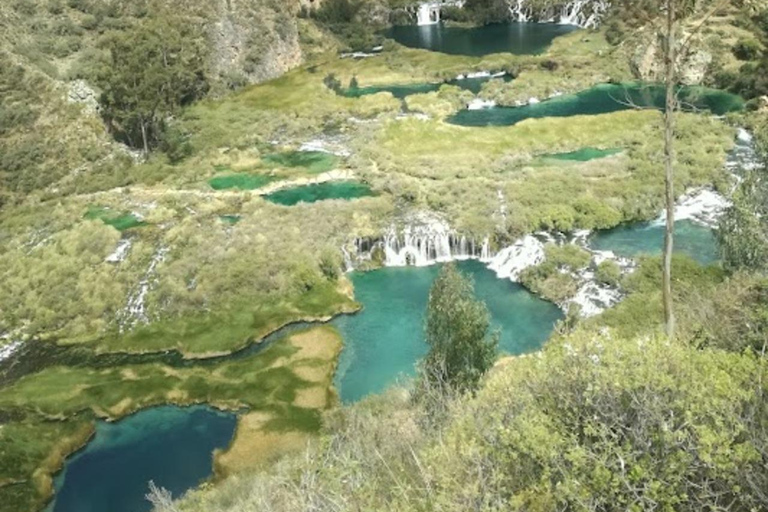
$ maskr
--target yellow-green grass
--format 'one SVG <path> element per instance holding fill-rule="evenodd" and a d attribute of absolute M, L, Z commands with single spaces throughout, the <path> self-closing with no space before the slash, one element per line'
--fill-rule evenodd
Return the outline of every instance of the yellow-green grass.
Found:
<path fill-rule="evenodd" d="M 338 286 L 331 283 L 321 283 L 302 294 L 279 299 L 275 298 L 265 301 L 265 297 L 255 297 L 250 301 L 243 297 L 237 302 L 224 309 L 209 313 L 186 315 L 179 318 L 156 321 L 124 335 L 107 336 L 89 344 L 98 352 L 119 352 L 144 353 L 177 350 L 189 358 L 204 358 L 223 355 L 234 352 L 260 340 L 271 333 L 288 324 L 301 321 L 325 321 L 337 315 L 356 311 L 360 306 Z"/>
<path fill-rule="evenodd" d="M 53 491 L 52 475 L 62 467 L 65 457 L 82 446 L 93 435 L 93 422 L 83 416 L 65 420 L 43 420 L 36 418 L 13 420 L 0 425 L 0 508 L 4 511 L 32 511 L 40 509 Z"/>
<path fill-rule="evenodd" d="M 507 204 L 507 228 L 514 234 L 539 229 L 607 228 L 620 222 L 654 217 L 662 205 L 663 192 L 661 114 L 651 111 L 624 111 L 605 115 L 527 120 L 511 127 L 466 128 L 435 121 L 408 120 L 389 123 L 365 149 L 365 155 L 377 164 L 364 172 L 364 176 L 375 188 L 446 213 L 455 226 L 481 236 L 493 231 L 499 219 L 499 190 Z M 680 194 L 688 187 L 713 183 L 724 187 L 727 182 L 723 168 L 727 152 L 733 146 L 734 130 L 720 121 L 699 115 L 680 114 L 677 145 L 676 186 Z M 551 153 L 575 151 L 585 147 L 604 148 L 626 147 L 625 153 L 612 158 L 564 165 L 560 162 L 542 162 L 537 156 Z"/>
<path fill-rule="evenodd" d="M 167 404 L 186 405 L 207 403 L 219 408 L 247 414 L 260 413 L 268 418 L 257 428 L 237 433 L 231 452 L 220 454 L 218 468 L 224 475 L 233 470 L 257 465 L 272 457 L 280 456 L 283 451 L 267 450 L 262 452 L 240 453 L 238 446 L 255 446 L 249 439 L 268 435 L 287 451 L 297 446 L 284 440 L 300 435 L 303 440 L 321 428 L 321 411 L 335 403 L 335 396 L 331 387 L 333 372 L 341 346 L 340 334 L 328 325 L 295 333 L 275 342 L 260 353 L 238 360 L 228 360 L 215 365 L 174 368 L 159 364 L 149 364 L 101 369 L 56 367 L 23 378 L 11 386 L 0 390 L 0 411 L 7 411 L 11 420 L 0 429 L 0 497 L 3 503 L 34 504 L 24 510 L 35 510 L 51 495 L 50 476 L 59 466 L 64 457 L 79 447 L 90 434 L 95 417 L 116 420 L 147 407 Z M 306 398 L 319 395 L 320 400 Z"/>
<path fill-rule="evenodd" d="M 604 30 L 599 31 L 578 31 L 556 38 L 545 54 L 533 65 L 524 66 L 517 77 L 510 83 L 497 82 L 483 92 L 482 96 L 492 99 L 503 105 L 515 105 L 517 101 L 527 101 L 532 97 L 543 99 L 557 93 L 575 93 L 601 83 L 630 81 L 634 78 L 630 68 L 630 59 L 625 47 L 613 47 L 605 39 Z M 543 67 L 542 62 L 556 68 L 550 69 Z"/>

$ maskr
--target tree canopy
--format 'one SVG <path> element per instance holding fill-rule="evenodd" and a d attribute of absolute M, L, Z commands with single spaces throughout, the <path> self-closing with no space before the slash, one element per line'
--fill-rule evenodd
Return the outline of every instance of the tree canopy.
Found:
<path fill-rule="evenodd" d="M 490 316 L 485 304 L 474 297 L 474 283 L 465 276 L 452 264 L 447 264 L 441 271 L 430 292 L 426 318 L 426 340 L 430 348 L 429 352 L 424 362 L 424 377 L 429 383 L 439 387 L 446 386 L 459 391 L 471 390 L 477 387 L 479 380 L 493 364 L 498 344 L 498 333 L 489 334 Z"/>
<path fill-rule="evenodd" d="M 111 37 L 104 43 L 110 54 L 110 61 L 98 80 L 103 91 L 101 101 L 104 117 L 113 132 L 133 147 L 141 148 L 146 152 L 158 144 L 164 131 L 167 119 L 180 106 L 190 103 L 204 94 L 208 86 L 204 70 L 205 54 L 204 39 L 195 24 L 181 16 L 166 13 L 161 16 L 152 16 L 126 31 Z"/>

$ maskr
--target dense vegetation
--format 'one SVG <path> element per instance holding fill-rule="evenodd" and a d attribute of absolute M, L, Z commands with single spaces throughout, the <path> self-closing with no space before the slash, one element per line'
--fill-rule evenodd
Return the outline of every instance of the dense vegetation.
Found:
<path fill-rule="evenodd" d="M 766 467 L 765 344 L 767 324 L 765 190 L 762 170 L 745 179 L 721 228 L 724 265 L 704 268 L 687 259 L 675 260 L 678 339 L 670 343 L 661 337 L 660 262 L 649 258 L 629 277 L 608 262 L 597 269 L 598 279 L 628 292 L 623 305 L 587 322 L 565 324 L 542 354 L 503 362 L 481 379 L 494 358 L 486 315 L 460 276 L 445 274 L 431 310 L 447 314 L 431 323 L 432 367 L 456 385 L 430 396 L 404 388 L 322 417 L 319 412 L 335 402 L 330 382 L 340 345 L 337 333 L 325 328 L 280 339 L 259 354 L 232 361 L 211 359 L 251 345 L 287 323 L 356 311 L 340 248 L 353 250 L 353 239 L 373 240 L 428 210 L 474 240 L 489 236 L 495 250 L 534 230 L 603 229 L 656 217 L 663 201 L 658 111 L 629 111 L 590 117 L 534 119 L 512 127 L 464 128 L 443 122 L 476 96 L 451 85 L 401 101 L 386 92 L 358 98 L 345 97 L 328 88 L 327 77 L 365 87 L 443 82 L 469 72 L 507 70 L 514 81 L 489 80 L 477 97 L 507 105 L 636 78 L 631 64 L 640 27 L 619 11 L 620 26 L 559 37 L 543 55 L 452 56 L 401 47 L 376 35 L 382 25 L 414 17 L 410 2 L 329 0 L 297 21 L 295 2 L 16 0 L 0 3 L 0 348 L 16 340 L 41 349 L 40 365 L 0 374 L 0 505 L 16 510 L 38 509 L 50 492 L 50 474 L 91 434 L 95 417 L 118 418 L 148 405 L 205 402 L 240 413 L 239 441 L 217 460 L 219 476 L 235 473 L 227 484 L 177 505 L 183 510 L 333 510 L 600 509 L 699 509 L 706 503 L 740 510 L 765 508 Z M 706 44 L 714 59 L 702 80 L 749 96 L 756 111 L 717 119 L 693 112 L 679 117 L 677 187 L 711 186 L 724 193 L 732 189 L 722 165 L 740 124 L 768 134 L 759 96 L 765 93 L 765 13 L 738 8 L 707 24 Z M 524 285 L 555 302 L 574 291 L 573 271 L 583 267 L 586 255 L 576 247 L 546 247 L 547 261 L 522 275 Z M 271 204 L 263 197 L 278 190 L 338 179 L 355 179 L 377 191 L 375 197 L 285 206 Z M 306 457 L 286 459 L 267 474 L 248 473 L 264 461 L 300 447 L 322 428 L 321 444 Z M 477 1 L 447 15 L 461 22 L 491 22 L 499 3 Z M 573 163 L 546 157 L 587 148 L 619 150 L 605 159 Z M 380 56 L 357 60 L 339 54 L 384 42 Z M 183 363 L 156 362 L 166 353 L 203 360 Z M 54 344 L 76 348 L 60 359 L 47 357 Z"/>
<path fill-rule="evenodd" d="M 727 271 L 716 266 L 705 268 L 686 258 L 674 259 L 675 302 L 680 324 L 674 341 L 662 336 L 661 263 L 657 257 L 643 260 L 639 269 L 625 279 L 630 296 L 615 309 L 551 340 L 540 355 L 501 360 L 474 395 L 445 394 L 441 408 L 406 389 L 397 389 L 328 415 L 324 443 L 306 456 L 285 459 L 267 473 L 231 479 L 212 492 L 195 492 L 175 506 L 184 511 L 257 509 L 275 511 L 304 510 L 315 507 L 344 511 L 386 507 L 398 510 L 653 510 L 762 510 L 768 506 L 764 490 L 768 482 L 768 414 L 765 382 L 768 321 L 766 270 L 727 245 L 723 249 Z M 736 235 L 746 243 L 764 244 L 766 216 L 745 218 L 746 203 L 737 199 L 721 229 L 724 240 Z M 583 257 L 573 248 L 552 255 L 562 265 L 579 265 Z M 760 169 L 758 180 L 743 184 L 744 195 L 765 193 L 765 169 Z"/>

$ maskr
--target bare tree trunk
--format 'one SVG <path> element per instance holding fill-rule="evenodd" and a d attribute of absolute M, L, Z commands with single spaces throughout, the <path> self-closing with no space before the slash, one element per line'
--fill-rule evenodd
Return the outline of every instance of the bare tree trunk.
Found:
<path fill-rule="evenodd" d="M 666 99 L 664 119 L 665 123 L 665 148 L 664 152 L 665 168 L 666 224 L 664 246 L 663 269 L 663 299 L 666 335 L 670 338 L 674 337 L 675 323 L 672 300 L 671 270 L 674 239 L 674 210 L 675 206 L 674 185 L 674 160 L 675 112 L 677 108 L 676 81 L 676 0 L 667 0 L 666 4 L 667 10 L 666 29 L 665 64 Z"/>
<path fill-rule="evenodd" d="M 143 142 L 144 152 L 144 158 L 147 159 L 149 155 L 149 151 L 147 134 L 146 129 L 146 124 L 143 118 L 143 116 L 140 120 L 141 129 Z"/>

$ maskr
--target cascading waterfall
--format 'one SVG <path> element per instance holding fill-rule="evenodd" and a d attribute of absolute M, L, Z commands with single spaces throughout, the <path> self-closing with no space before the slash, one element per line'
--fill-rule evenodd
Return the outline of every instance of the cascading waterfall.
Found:
<path fill-rule="evenodd" d="M 584 28 L 597 28 L 611 5 L 609 0 L 569 0 L 551 4 L 542 8 L 538 8 L 531 5 L 531 0 L 508 0 L 510 12 L 513 20 L 520 22 L 529 22 L 533 21 L 544 22 L 551 22 L 570 25 L 574 25 Z"/>
<path fill-rule="evenodd" d="M 490 254 L 489 244 L 486 240 L 479 244 L 473 239 L 455 234 L 447 223 L 439 219 L 423 215 L 416 222 L 407 225 L 401 230 L 392 227 L 384 238 L 380 245 L 384 252 L 384 263 L 388 266 L 424 266 L 456 260 L 477 259 L 482 259 L 484 253 Z"/>
<path fill-rule="evenodd" d="M 532 16 L 532 12 L 530 6 L 526 5 L 528 0 L 513 0 L 510 4 L 509 8 L 513 20 L 520 22 L 528 22 Z"/>
<path fill-rule="evenodd" d="M 148 323 L 149 319 L 146 309 L 146 299 L 150 290 L 156 283 L 156 270 L 158 265 L 165 260 L 169 250 L 167 247 L 161 246 L 154 254 L 146 271 L 135 292 L 129 296 L 127 304 L 121 315 L 121 319 L 119 323 L 121 333 L 129 330 L 140 323 Z"/>
<path fill-rule="evenodd" d="M 675 207 L 675 220 L 690 220 L 707 227 L 714 228 L 725 211 L 731 204 L 730 200 L 718 192 L 709 188 L 699 188 L 691 191 L 679 199 Z M 735 147 L 729 154 L 727 158 L 725 168 L 732 180 L 733 186 L 731 193 L 742 179 L 742 173 L 757 169 L 761 166 L 752 135 L 744 129 L 739 128 Z M 665 224 L 667 212 L 663 211 L 654 223 L 660 225 Z"/>
<path fill-rule="evenodd" d="M 14 341 L 0 347 L 0 362 L 11 358 L 16 352 L 20 350 L 24 343 L 21 341 Z"/>
<path fill-rule="evenodd" d="M 543 263 L 546 259 L 544 248 L 546 243 L 579 245 L 592 255 L 589 265 L 572 273 L 579 284 L 577 294 L 559 305 L 566 312 L 574 305 L 578 305 L 581 317 L 595 316 L 623 300 L 623 294 L 619 289 L 597 282 L 596 271 L 601 263 L 608 260 L 615 262 L 623 273 L 633 272 L 637 264 L 633 259 L 619 257 L 611 251 L 598 251 L 589 247 L 589 231 L 577 231 L 568 235 L 560 233 L 537 233 L 525 236 L 511 245 L 494 252 L 488 237 L 479 240 L 455 233 L 445 221 L 430 213 L 420 213 L 411 217 L 402 229 L 390 228 L 382 239 L 355 239 L 353 252 L 343 247 L 345 266 L 351 271 L 358 262 L 371 260 L 374 252 L 380 251 L 384 266 L 425 266 L 457 260 L 476 259 L 486 264 L 499 278 L 518 281 L 522 272 L 527 268 Z M 698 189 L 680 199 L 676 208 L 676 219 L 689 219 L 711 227 L 715 225 L 729 203 L 726 198 L 709 189 Z M 736 146 L 728 156 L 726 168 L 738 182 L 740 170 L 756 169 L 760 164 L 751 135 L 744 130 L 739 130 Z M 500 206 L 498 216 L 506 217 L 506 203 L 503 193 L 500 189 L 497 193 Z"/>
<path fill-rule="evenodd" d="M 390 228 L 383 238 L 374 240 L 368 239 L 356 239 L 353 244 L 354 255 L 345 247 L 342 251 L 349 260 L 348 268 L 354 267 L 354 263 L 371 260 L 375 251 L 380 251 L 383 256 L 382 263 L 386 266 L 427 266 L 440 263 L 473 259 L 483 262 L 501 278 L 516 280 L 524 269 L 540 263 L 544 259 L 543 243 L 537 238 L 531 235 L 524 237 L 508 247 L 493 253 L 489 237 L 480 240 L 455 233 L 445 221 L 427 214 L 418 214 L 402 228 Z"/>

